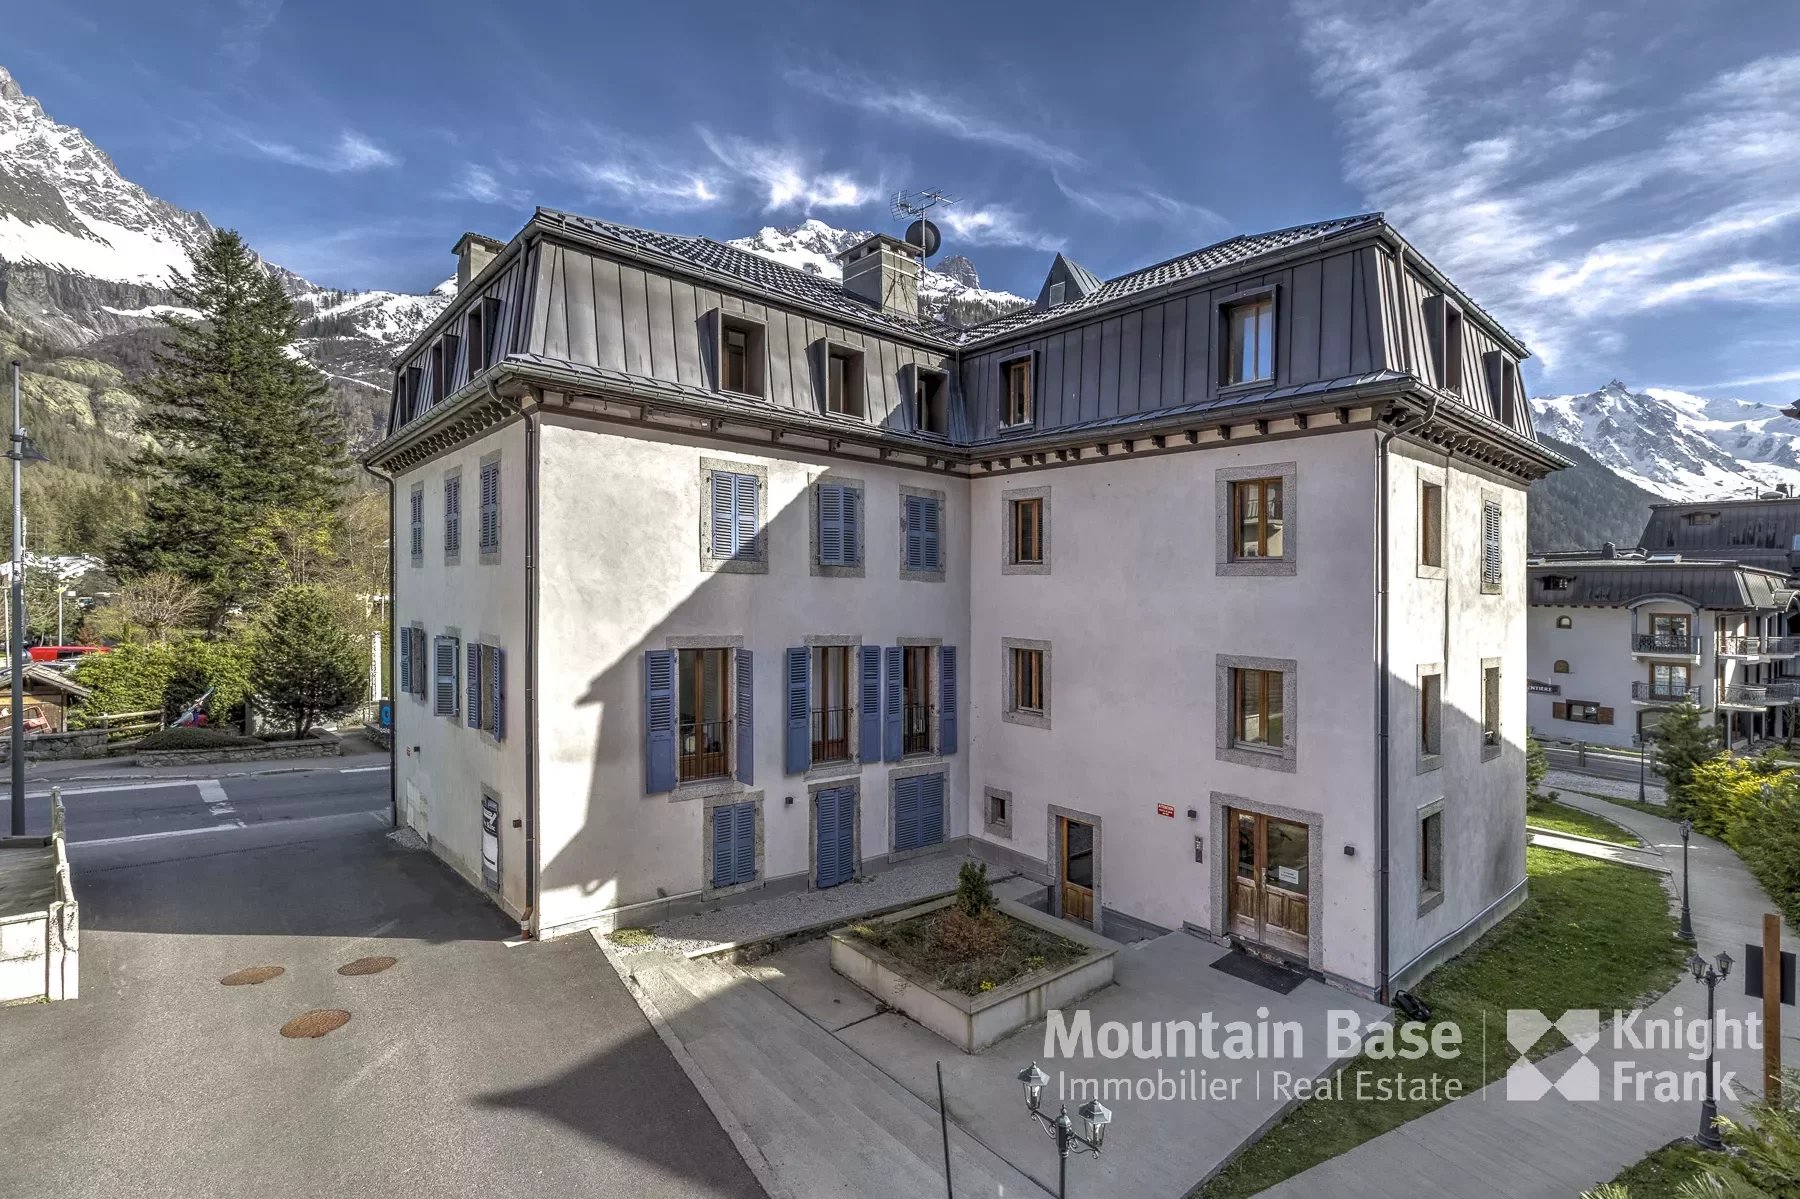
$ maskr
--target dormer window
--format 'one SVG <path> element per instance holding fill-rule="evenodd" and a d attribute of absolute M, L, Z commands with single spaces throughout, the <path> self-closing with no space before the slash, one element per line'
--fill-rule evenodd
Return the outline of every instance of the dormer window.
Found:
<path fill-rule="evenodd" d="M 1686 519 L 1689 526 L 1700 526 L 1709 525 L 1715 522 L 1718 514 L 1711 512 L 1695 512 L 1687 515 Z"/>
<path fill-rule="evenodd" d="M 720 334 L 720 389 L 727 392 L 758 397 L 765 396 L 766 333 L 761 323 L 738 315 L 720 312 L 719 316 Z"/>
<path fill-rule="evenodd" d="M 1031 356 L 1027 355 L 1002 364 L 1005 401 L 1004 424 L 1008 426 L 1029 425 L 1033 421 L 1032 365 Z"/>
<path fill-rule="evenodd" d="M 865 415 L 863 353 L 842 347 L 830 346 L 827 353 L 826 368 L 826 408 L 828 412 L 862 419 Z"/>
<path fill-rule="evenodd" d="M 1063 304 L 1066 284 L 1062 282 L 1051 283 L 1048 290 L 1048 304 L 1052 307 Z"/>
<path fill-rule="evenodd" d="M 1463 358 L 1464 352 L 1464 320 L 1462 310 L 1446 296 L 1441 294 L 1429 297 L 1425 302 L 1425 312 L 1433 366 L 1438 384 L 1442 389 L 1458 395 L 1465 395 Z"/>
<path fill-rule="evenodd" d="M 1567 591 L 1573 582 L 1572 577 L 1559 575 L 1544 575 L 1541 581 L 1543 591 Z"/>
<path fill-rule="evenodd" d="M 1220 381 L 1225 387 L 1274 380 L 1274 293 L 1270 291 L 1249 298 L 1225 304 L 1222 309 L 1225 350 Z"/>
<path fill-rule="evenodd" d="M 944 372 L 915 368 L 915 427 L 921 432 L 942 436 L 948 436 L 948 412 L 947 407 L 948 377 Z"/>
<path fill-rule="evenodd" d="M 1504 352 L 1496 350 L 1482 356 L 1491 397 L 1493 417 L 1510 427 L 1514 426 L 1520 402 L 1518 367 L 1516 362 Z"/>
<path fill-rule="evenodd" d="M 445 394 L 445 373 L 444 344 L 441 339 L 432 345 L 429 354 L 429 403 L 434 404 L 442 400 Z"/>

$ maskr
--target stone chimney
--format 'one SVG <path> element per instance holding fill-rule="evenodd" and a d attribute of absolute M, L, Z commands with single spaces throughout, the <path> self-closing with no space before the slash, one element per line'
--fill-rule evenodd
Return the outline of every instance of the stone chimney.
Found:
<path fill-rule="evenodd" d="M 503 247 L 503 243 L 491 238 L 471 232 L 466 232 L 455 245 L 453 252 L 457 259 L 457 288 L 460 293 L 487 265 Z"/>
<path fill-rule="evenodd" d="M 1603 543 L 1601 553 L 1602 559 L 1615 559 L 1618 555 L 1616 543 L 1608 541 Z"/>
<path fill-rule="evenodd" d="M 875 234 L 863 242 L 836 256 L 843 269 L 842 285 L 845 292 L 873 305 L 890 314 L 908 317 L 918 317 L 918 288 L 922 265 L 921 248 L 885 234 Z"/>

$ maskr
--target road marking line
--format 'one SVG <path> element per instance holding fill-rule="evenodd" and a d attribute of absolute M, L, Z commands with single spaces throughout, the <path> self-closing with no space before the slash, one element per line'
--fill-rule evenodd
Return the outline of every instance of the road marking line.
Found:
<path fill-rule="evenodd" d="M 338 773 L 361 773 L 383 771 L 389 770 L 391 766 L 385 765 L 356 768 L 340 768 Z"/>
<path fill-rule="evenodd" d="M 230 801 L 221 782 L 216 779 L 206 779 L 199 781 L 195 784 L 203 801 L 211 805 L 223 804 L 228 805 Z"/>
<path fill-rule="evenodd" d="M 139 790 L 162 789 L 178 787 L 196 787 L 209 780 L 181 779 L 179 780 L 150 780 L 113 785 L 67 789 L 61 789 L 60 794 L 65 798 L 69 796 Z M 47 799 L 51 792 L 46 790 L 39 792 L 27 792 L 27 799 Z"/>
<path fill-rule="evenodd" d="M 249 828 L 242 820 L 233 823 L 101 839 L 80 839 L 68 841 L 70 848 L 119 844 L 181 836 L 188 836 Z M 332 814 L 295 820 L 282 820 L 262 822 L 256 827 L 267 828 L 296 825 L 325 820 L 338 820 L 362 816 L 368 816 L 376 819 L 378 823 L 385 821 L 386 813 L 377 811 L 364 811 Z"/>

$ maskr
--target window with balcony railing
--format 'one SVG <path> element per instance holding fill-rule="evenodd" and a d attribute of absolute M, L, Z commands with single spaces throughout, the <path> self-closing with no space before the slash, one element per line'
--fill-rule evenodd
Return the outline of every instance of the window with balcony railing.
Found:
<path fill-rule="evenodd" d="M 933 753 L 932 724 L 933 706 L 931 702 L 933 648 L 926 646 L 908 646 L 904 648 L 903 669 L 902 722 L 902 755 Z"/>
<path fill-rule="evenodd" d="M 677 749 L 678 779 L 685 781 L 727 776 L 731 771 L 732 726 L 730 688 L 729 649 L 682 649 L 678 654 L 679 727 Z"/>
<path fill-rule="evenodd" d="M 852 756 L 850 733 L 854 716 L 851 698 L 851 658 L 855 648 L 848 646 L 823 646 L 814 648 L 812 665 L 813 707 L 811 713 L 811 761 L 816 764 L 845 761 Z"/>

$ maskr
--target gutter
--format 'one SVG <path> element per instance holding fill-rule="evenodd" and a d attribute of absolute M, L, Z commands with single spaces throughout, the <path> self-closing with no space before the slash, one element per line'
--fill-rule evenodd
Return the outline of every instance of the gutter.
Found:
<path fill-rule="evenodd" d="M 537 758 L 537 637 L 540 584 L 538 568 L 540 519 L 538 477 L 540 416 L 536 391 L 524 413 L 527 443 L 526 472 L 528 522 L 526 571 L 527 613 L 525 636 L 525 847 L 526 878 L 525 903 L 521 921 L 522 937 L 535 937 L 540 925 L 538 842 L 539 791 L 535 769 Z M 486 387 L 490 398 L 499 398 L 492 378 Z"/>

